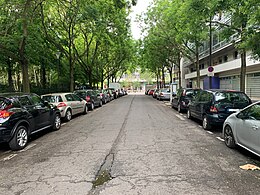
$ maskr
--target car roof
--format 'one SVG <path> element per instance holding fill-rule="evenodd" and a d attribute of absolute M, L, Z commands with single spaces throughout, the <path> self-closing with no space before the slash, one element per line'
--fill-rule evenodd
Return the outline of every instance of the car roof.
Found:
<path fill-rule="evenodd" d="M 210 89 L 206 90 L 203 91 L 205 91 L 212 92 L 210 93 L 223 92 L 233 92 L 240 93 L 244 93 L 244 92 L 236 90 L 222 89 Z"/>
<path fill-rule="evenodd" d="M 56 93 L 44 94 L 41 96 L 54 96 L 61 95 L 74 94 L 71 92 L 64 92 L 60 93 Z"/>
<path fill-rule="evenodd" d="M 15 97 L 29 95 L 37 95 L 35 93 L 31 93 L 17 92 L 13 92 L 9 93 L 0 93 L 0 96 L 3 97 Z"/>

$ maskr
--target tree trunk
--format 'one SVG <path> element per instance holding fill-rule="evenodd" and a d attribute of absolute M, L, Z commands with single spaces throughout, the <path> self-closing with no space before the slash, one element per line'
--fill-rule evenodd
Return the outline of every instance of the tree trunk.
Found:
<path fill-rule="evenodd" d="M 46 77 L 46 70 L 45 65 L 43 60 L 42 58 L 41 67 L 41 85 L 43 89 L 46 89 L 46 82 L 47 84 L 46 80 L 47 82 Z"/>
<path fill-rule="evenodd" d="M 240 91 L 246 92 L 245 91 L 245 85 L 246 69 L 246 52 L 243 48 L 241 55 L 241 63 L 240 78 Z"/>
<path fill-rule="evenodd" d="M 165 78 L 164 69 L 164 65 L 162 68 L 162 88 L 165 88 Z"/>
<path fill-rule="evenodd" d="M 28 61 L 25 54 L 26 43 L 28 35 L 28 20 L 29 22 L 28 16 L 30 5 L 31 0 L 27 0 L 25 3 L 24 8 L 22 15 L 22 25 L 23 33 L 22 38 L 20 42 L 19 49 L 20 62 L 22 73 L 23 92 L 27 92 L 28 93 L 30 92 L 29 75 L 28 73 L 29 71 Z"/>
<path fill-rule="evenodd" d="M 14 90 L 14 88 L 12 76 L 12 64 L 10 59 L 7 60 L 7 65 L 8 79 L 8 90 L 9 92 L 13 92 Z"/>
<path fill-rule="evenodd" d="M 181 68 L 180 66 L 181 62 L 180 63 L 181 59 L 179 56 L 178 61 L 178 74 L 179 84 L 178 82 L 180 90 L 182 87 L 182 81 Z"/>
<path fill-rule="evenodd" d="M 105 88 L 104 87 L 104 73 L 102 69 L 101 71 L 101 89 Z"/>
<path fill-rule="evenodd" d="M 91 89 L 93 84 L 92 77 L 92 71 L 89 71 L 88 75 L 89 79 L 89 86 Z"/>

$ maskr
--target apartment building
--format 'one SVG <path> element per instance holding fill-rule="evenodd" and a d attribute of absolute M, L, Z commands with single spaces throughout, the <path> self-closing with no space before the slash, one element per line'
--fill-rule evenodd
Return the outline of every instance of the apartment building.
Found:
<path fill-rule="evenodd" d="M 219 34 L 214 34 L 212 44 L 212 56 L 211 54 L 213 68 L 214 68 L 212 79 L 212 88 L 221 89 L 225 89 L 240 90 L 240 77 L 241 57 L 238 51 L 234 46 L 234 42 L 238 39 L 233 35 L 229 40 L 221 40 Z M 246 77 L 246 93 L 252 98 L 256 99 L 260 99 L 260 61 L 253 59 L 251 55 L 250 51 L 247 51 L 246 62 L 247 66 Z M 200 58 L 199 62 L 200 74 L 200 88 L 207 89 L 209 85 L 209 73 L 208 69 L 209 65 L 209 44 L 205 43 L 205 46 L 200 48 Z M 182 69 L 182 83 L 183 87 L 192 87 L 196 88 L 198 86 L 196 82 L 197 75 L 195 65 L 188 60 L 183 58 L 181 67 Z"/>

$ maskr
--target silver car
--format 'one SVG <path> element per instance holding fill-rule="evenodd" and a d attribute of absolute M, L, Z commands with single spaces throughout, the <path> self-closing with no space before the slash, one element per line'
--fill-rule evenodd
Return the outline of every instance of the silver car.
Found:
<path fill-rule="evenodd" d="M 223 135 L 225 142 L 226 145 L 231 148 L 235 148 L 236 145 L 240 146 L 257 155 L 260 156 L 260 101 L 250 105 L 238 112 L 234 113 L 227 118 L 224 123 L 223 128 Z"/>
<path fill-rule="evenodd" d="M 170 100 L 170 89 L 168 88 L 163 88 L 158 91 L 157 99 L 160 100 Z"/>
<path fill-rule="evenodd" d="M 75 94 L 71 93 L 54 93 L 50 94 L 46 94 L 41 96 L 43 100 L 48 102 L 58 107 L 61 113 L 61 117 L 65 119 L 66 121 L 70 121 L 73 115 L 81 113 L 86 114 L 87 114 L 88 109 L 87 106 L 87 102 Z"/>

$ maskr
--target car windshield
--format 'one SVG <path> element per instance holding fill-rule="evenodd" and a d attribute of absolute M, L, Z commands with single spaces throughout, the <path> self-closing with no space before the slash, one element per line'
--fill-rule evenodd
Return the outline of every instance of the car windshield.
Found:
<path fill-rule="evenodd" d="M 48 101 L 49 103 L 53 103 L 62 102 L 62 100 L 60 96 L 50 95 L 45 95 L 47 96 L 43 96 L 42 98 L 44 101 Z"/>
<path fill-rule="evenodd" d="M 0 110 L 6 109 L 6 108 L 12 104 L 12 102 L 8 99 L 1 97 L 0 98 Z"/>

